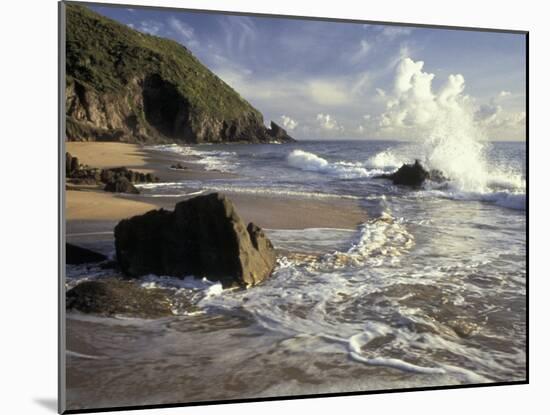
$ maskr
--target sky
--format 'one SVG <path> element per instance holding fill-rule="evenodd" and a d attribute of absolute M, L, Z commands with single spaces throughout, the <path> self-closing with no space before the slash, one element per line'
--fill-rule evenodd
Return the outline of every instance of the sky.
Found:
<path fill-rule="evenodd" d="M 490 140 L 525 140 L 526 56 L 525 35 L 515 34 L 354 23 L 229 15 L 170 10 L 91 6 L 93 10 L 144 33 L 172 39 L 187 47 L 199 60 L 263 113 L 267 125 L 271 119 L 281 125 L 296 139 L 391 139 L 408 140 L 433 131 L 434 127 L 449 118 L 465 117 Z"/>

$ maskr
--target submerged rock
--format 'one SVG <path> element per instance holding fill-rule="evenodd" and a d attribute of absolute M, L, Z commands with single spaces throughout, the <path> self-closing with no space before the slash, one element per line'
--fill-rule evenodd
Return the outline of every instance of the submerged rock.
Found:
<path fill-rule="evenodd" d="M 414 164 L 405 164 L 402 166 L 394 173 L 377 176 L 376 178 L 384 178 L 391 179 L 395 185 L 404 185 L 414 187 L 419 187 L 427 180 L 431 180 L 437 182 L 441 182 L 446 180 L 441 171 L 437 170 L 431 170 L 429 171 L 423 167 L 419 160 L 415 160 Z"/>
<path fill-rule="evenodd" d="M 275 264 L 276 258 L 273 246 L 262 230 L 251 222 L 247 227 L 237 214 L 233 205 L 226 197 L 217 193 L 213 193 L 177 203 L 172 213 L 162 209 L 151 211 L 143 215 L 121 221 L 115 228 L 115 247 L 119 266 L 127 275 L 135 277 L 148 274 L 167 275 L 178 277 L 193 275 L 197 277 L 205 277 L 212 281 L 220 281 L 224 287 L 233 286 L 250 286 L 260 283 L 270 276 Z"/>
<path fill-rule="evenodd" d="M 90 263 L 101 262 L 107 260 L 106 256 L 100 253 L 81 247 L 68 243 L 66 243 L 66 264 L 77 265 L 86 263 Z"/>
<path fill-rule="evenodd" d="M 112 192 L 120 193 L 139 194 L 139 190 L 124 176 L 120 176 L 106 184 L 104 188 L 105 191 Z"/>
<path fill-rule="evenodd" d="M 108 279 L 99 281 L 86 281 L 79 284 L 66 293 L 66 306 L 68 310 L 77 310 L 84 313 L 90 313 L 108 316 L 121 315 L 144 318 L 158 318 L 173 315 L 171 302 L 165 290 L 161 289 L 146 289 L 131 281 L 125 281 L 114 279 Z"/>

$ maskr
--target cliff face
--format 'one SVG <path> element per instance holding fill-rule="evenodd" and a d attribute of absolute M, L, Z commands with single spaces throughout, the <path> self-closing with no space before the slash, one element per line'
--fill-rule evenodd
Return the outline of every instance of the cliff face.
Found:
<path fill-rule="evenodd" d="M 66 35 L 66 101 L 67 141 L 117 141 L 150 143 L 161 142 L 180 142 L 191 143 L 214 142 L 268 142 L 273 141 L 286 142 L 294 140 L 274 122 L 269 129 L 264 126 L 262 114 L 253 107 L 236 92 L 197 60 L 186 48 L 173 41 L 140 33 L 125 26 L 95 13 L 83 6 L 66 5 L 67 30 Z"/>

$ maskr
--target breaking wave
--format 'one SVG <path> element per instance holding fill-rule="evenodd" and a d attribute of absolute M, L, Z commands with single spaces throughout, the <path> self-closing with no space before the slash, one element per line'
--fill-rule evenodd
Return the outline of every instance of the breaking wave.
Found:
<path fill-rule="evenodd" d="M 298 149 L 291 151 L 287 158 L 287 162 L 291 167 L 305 171 L 316 172 L 324 174 L 328 174 L 343 179 L 366 178 L 379 174 L 383 174 L 383 170 L 369 169 L 359 163 L 343 161 L 331 162 L 313 153 Z"/>

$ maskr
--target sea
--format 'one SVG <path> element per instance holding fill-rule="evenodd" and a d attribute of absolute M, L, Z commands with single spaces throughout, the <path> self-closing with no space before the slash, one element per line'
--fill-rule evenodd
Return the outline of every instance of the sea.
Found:
<path fill-rule="evenodd" d="M 321 228 L 264 230 L 280 253 L 274 274 L 261 285 L 245 290 L 223 289 L 219 283 L 187 277 L 183 280 L 153 274 L 139 280 L 144 288 L 167 287 L 193 305 L 193 310 L 174 308 L 175 317 L 152 321 L 123 318 L 72 317 L 68 329 L 93 345 L 87 354 L 68 351 L 69 364 L 88 376 L 81 388 L 72 392 L 75 405 L 87 396 L 85 390 L 95 389 L 96 399 L 107 404 L 147 404 L 424 387 L 518 381 L 526 380 L 527 197 L 526 142 L 485 142 L 463 148 L 459 146 L 444 148 L 433 142 L 317 140 L 286 144 L 180 145 L 154 146 L 153 150 L 171 153 L 209 169 L 236 174 L 224 178 L 140 185 L 143 197 L 191 196 L 211 191 L 321 200 L 351 199 L 367 211 L 367 219 L 355 229 Z M 393 185 L 391 180 L 376 178 L 418 158 L 425 166 L 441 170 L 449 180 L 443 183 L 428 182 L 416 189 Z M 68 267 L 68 285 L 74 285 L 82 275 L 82 267 Z M 86 270 L 87 279 L 94 277 L 94 270 Z"/>

